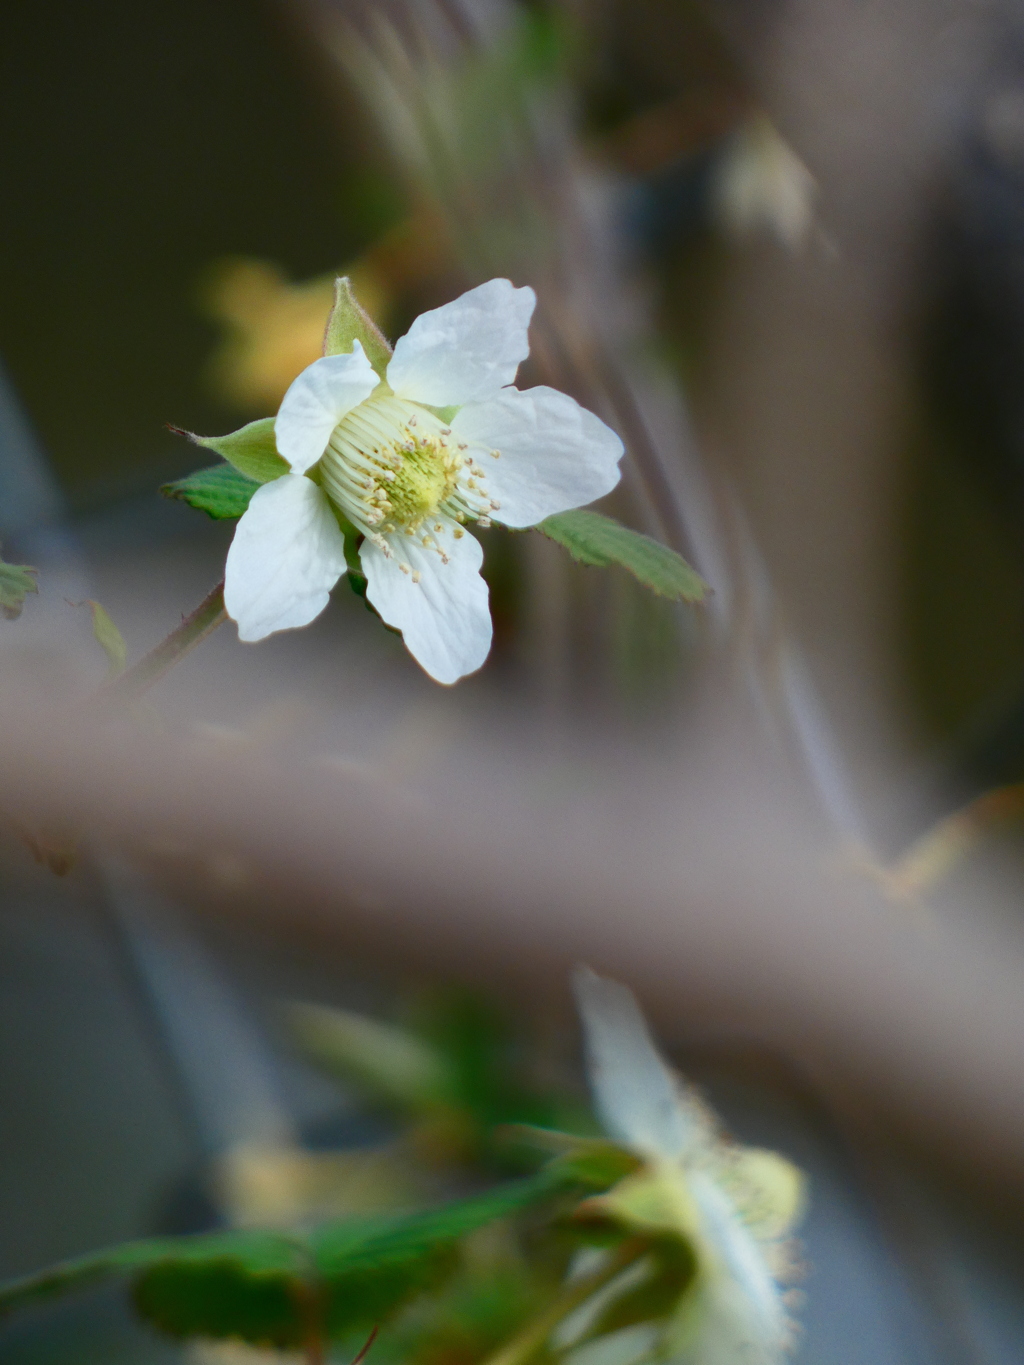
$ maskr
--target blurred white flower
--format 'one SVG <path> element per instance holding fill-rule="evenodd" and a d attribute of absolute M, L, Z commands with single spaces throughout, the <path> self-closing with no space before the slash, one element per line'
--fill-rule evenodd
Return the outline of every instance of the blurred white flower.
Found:
<path fill-rule="evenodd" d="M 227 560 L 225 604 L 243 640 L 256 641 L 275 631 L 308 624 L 325 608 L 330 590 L 348 567 L 335 507 L 364 538 L 360 558 L 369 600 L 386 623 L 399 628 L 411 653 L 436 681 L 450 683 L 481 666 L 490 648 L 491 624 L 480 543 L 464 529 L 467 522 L 525 527 L 605 495 L 618 481 L 622 442 L 605 424 L 566 395 L 542 385 L 523 392 L 511 386 L 519 364 L 528 354 L 527 330 L 535 304 L 534 291 L 497 278 L 418 318 L 396 345 L 382 381 L 356 340 L 350 353 L 326 356 L 307 366 L 286 392 L 274 425 L 277 447 L 291 471 L 258 489 L 238 526 Z"/>
<path fill-rule="evenodd" d="M 792 1277 L 794 1268 L 788 1234 L 800 1215 L 804 1199 L 802 1175 L 792 1164 L 773 1152 L 739 1146 L 723 1137 L 713 1113 L 659 1055 L 634 997 L 626 988 L 582 968 L 575 976 L 575 989 L 585 1031 L 589 1075 L 599 1115 L 610 1136 L 642 1157 L 645 1166 L 593 1203 L 638 1231 L 673 1231 L 690 1242 L 695 1258 L 695 1272 L 675 1310 L 664 1323 L 653 1350 L 658 1360 L 684 1365 L 779 1365 L 794 1333 L 779 1281 Z"/>
<path fill-rule="evenodd" d="M 812 174 L 767 118 L 759 114 L 741 127 L 730 141 L 719 165 L 713 191 L 719 216 L 728 230 L 738 236 L 749 236 L 761 229 L 766 229 L 793 252 L 803 246 L 813 225 L 816 183 Z"/>

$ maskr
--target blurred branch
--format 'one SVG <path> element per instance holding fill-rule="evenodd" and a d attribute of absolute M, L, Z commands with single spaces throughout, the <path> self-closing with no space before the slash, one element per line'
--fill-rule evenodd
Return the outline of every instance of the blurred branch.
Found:
<path fill-rule="evenodd" d="M 137 663 L 106 684 L 97 695 L 96 702 L 104 708 L 131 703 L 167 673 L 173 666 L 194 649 L 210 634 L 228 619 L 224 606 L 224 584 L 222 580 L 207 596 L 191 614 L 184 618 L 179 626 Z"/>
<path fill-rule="evenodd" d="M 656 769 L 612 755 L 580 757 L 575 787 L 528 764 L 521 730 L 494 716 L 488 726 L 488 763 L 471 764 L 466 736 L 447 758 L 434 754 L 417 784 L 407 777 L 400 788 L 331 754 L 339 739 L 327 716 L 317 718 L 314 747 L 299 746 L 293 755 L 133 732 L 131 744 L 112 744 L 109 727 L 50 712 L 12 693 L 0 739 L 0 785 L 44 813 L 131 847 L 194 902 L 245 916 L 263 913 L 315 927 L 350 953 L 372 952 L 374 959 L 537 998 L 547 982 L 561 991 L 568 965 L 582 959 L 632 980 L 671 1041 L 685 1028 L 750 1033 L 774 1043 L 836 1082 L 858 1076 L 925 1140 L 969 1149 L 985 1168 L 1019 1181 L 1018 1133 L 1024 1125 L 1024 1008 L 1019 989 L 1022 955 L 1019 937 L 992 929 L 979 944 L 946 933 L 923 935 L 867 882 L 842 869 L 800 815 L 802 804 L 774 770 L 757 770 L 749 730 L 739 731 L 735 714 L 699 717 L 701 732 L 714 733 L 724 721 L 735 747 L 727 781 L 694 755 L 686 764 L 686 790 L 666 786 L 662 754 Z M 226 859 L 236 871 L 229 885 L 220 874 Z M 231 694 L 231 680 L 219 678 L 219 693 Z"/>
<path fill-rule="evenodd" d="M 879 870 L 879 877 L 888 894 L 898 899 L 913 901 L 938 884 L 979 846 L 985 837 L 998 828 L 1024 819 L 1024 782 L 1002 787 L 985 793 L 938 823 L 913 843 L 892 867 Z"/>

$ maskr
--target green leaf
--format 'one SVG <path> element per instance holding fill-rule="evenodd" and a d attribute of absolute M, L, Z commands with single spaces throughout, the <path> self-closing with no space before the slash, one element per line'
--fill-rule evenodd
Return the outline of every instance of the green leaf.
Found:
<path fill-rule="evenodd" d="M 28 566 L 11 565 L 0 559 L 0 612 L 6 619 L 13 620 L 21 614 L 26 594 L 39 592 L 33 576 L 39 571 Z"/>
<path fill-rule="evenodd" d="M 160 492 L 166 497 L 181 500 L 206 513 L 213 519 L 232 519 L 240 517 L 247 509 L 250 499 L 260 486 L 259 482 L 240 472 L 230 464 L 224 463 L 197 472 L 161 487 Z"/>
<path fill-rule="evenodd" d="M 0 1316 L 31 1303 L 59 1296 L 88 1284 L 128 1271 L 143 1269 L 169 1259 L 193 1261 L 204 1258 L 221 1259 L 227 1254 L 250 1259 L 261 1268 L 267 1268 L 267 1237 L 279 1244 L 285 1240 L 277 1234 L 253 1233 L 217 1233 L 186 1237 L 149 1239 L 126 1243 L 59 1263 L 51 1268 L 10 1281 L 0 1286 Z"/>
<path fill-rule="evenodd" d="M 215 452 L 241 473 L 261 484 L 274 480 L 289 472 L 290 466 L 277 451 L 275 436 L 275 418 L 264 418 L 250 423 L 235 432 L 219 437 L 203 437 L 176 427 L 169 428 L 176 433 L 185 435 L 194 443 Z"/>
<path fill-rule="evenodd" d="M 356 299 L 348 277 L 338 277 L 335 282 L 335 301 L 326 328 L 324 342 L 324 356 L 352 353 L 355 340 L 359 340 L 372 367 L 383 379 L 393 350 L 386 338 Z"/>
<path fill-rule="evenodd" d="M 88 599 L 83 603 L 77 605 L 88 605 L 91 610 L 94 637 L 103 649 L 108 659 L 108 680 L 118 676 L 126 668 L 127 654 L 127 646 L 120 632 L 109 615 L 100 603 L 92 599 Z"/>
<path fill-rule="evenodd" d="M 150 1323 L 173 1337 L 240 1337 L 253 1344 L 286 1348 L 300 1345 L 306 1329 L 299 1308 L 305 1290 L 306 1250 L 300 1241 L 273 1232 L 217 1233 L 156 1262 L 137 1277 L 132 1290 L 137 1311 Z"/>
<path fill-rule="evenodd" d="M 536 529 L 566 548 L 574 559 L 584 564 L 602 567 L 618 563 L 654 593 L 675 600 L 699 603 L 710 589 L 691 566 L 676 552 L 648 537 L 632 530 L 602 514 L 586 510 L 574 510 L 552 516 L 540 523 Z"/>

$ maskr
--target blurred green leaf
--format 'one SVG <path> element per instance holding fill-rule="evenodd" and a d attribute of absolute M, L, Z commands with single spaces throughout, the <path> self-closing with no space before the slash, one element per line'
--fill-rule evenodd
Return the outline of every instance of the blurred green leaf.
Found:
<path fill-rule="evenodd" d="M 334 304 L 325 330 L 324 353 L 327 356 L 352 352 L 355 339 L 359 340 L 372 367 L 383 379 L 393 350 L 383 334 L 356 299 L 348 277 L 338 277 L 335 282 Z"/>
<path fill-rule="evenodd" d="M 197 472 L 161 487 L 160 492 L 166 497 L 183 501 L 215 519 L 235 519 L 242 516 L 260 483 L 235 469 L 231 464 L 223 463 Z"/>
<path fill-rule="evenodd" d="M 181 1247 L 144 1270 L 134 1281 L 132 1293 L 137 1310 L 147 1321 L 173 1337 L 240 1337 L 253 1344 L 283 1347 L 300 1345 L 306 1328 L 296 1307 L 301 1300 L 306 1266 L 306 1251 L 301 1241 L 273 1232 L 216 1233 Z"/>
<path fill-rule="evenodd" d="M 560 1171 L 547 1170 L 534 1176 L 437 1209 L 403 1217 L 329 1226 L 312 1235 L 313 1259 L 317 1274 L 328 1290 L 327 1324 L 330 1336 L 337 1336 L 349 1329 L 381 1321 L 413 1294 L 437 1285 L 454 1266 L 453 1253 L 459 1239 L 492 1221 L 512 1215 L 572 1185 Z"/>
<path fill-rule="evenodd" d="M 560 1260 L 556 1266 L 534 1261 L 529 1265 L 524 1261 L 501 1265 L 488 1264 L 484 1270 L 464 1269 L 440 1295 L 435 1295 L 410 1322 L 405 1316 L 396 1326 L 388 1343 L 398 1360 L 404 1365 L 472 1365 L 485 1360 L 526 1321 L 540 1311 L 557 1292 L 566 1267 Z"/>
<path fill-rule="evenodd" d="M 291 1006 L 290 1016 L 296 1040 L 311 1059 L 341 1078 L 357 1081 L 374 1100 L 383 1101 L 411 1120 L 433 1125 L 436 1146 L 454 1160 L 513 1155 L 507 1143 L 503 1154 L 492 1148 L 492 1130 L 498 1125 L 522 1121 L 547 1124 L 570 1120 L 551 1096 L 517 1079 L 522 1060 L 503 1020 L 490 1006 L 469 992 L 445 991 L 422 1000 L 414 1026 L 404 1027 L 345 1011 L 305 1005 Z M 501 1160 L 505 1168 L 536 1169 L 535 1148 L 520 1147 L 517 1158 L 526 1153 L 529 1162 Z"/>
<path fill-rule="evenodd" d="M 0 559 L 0 611 L 6 619 L 13 620 L 21 614 L 26 594 L 39 592 L 33 576 L 39 571 L 28 566 L 11 565 Z"/>
<path fill-rule="evenodd" d="M 586 510 L 573 510 L 547 518 L 535 528 L 568 550 L 572 557 L 583 564 L 601 567 L 617 564 L 624 568 L 642 584 L 660 596 L 693 603 L 701 601 L 709 590 L 707 585 L 691 566 L 676 552 L 654 540 L 630 529 L 602 514 Z"/>
<path fill-rule="evenodd" d="M 154 1239 L 115 1247 L 0 1286 L 0 1314 L 119 1273 L 138 1271 L 132 1291 L 140 1314 L 173 1336 L 239 1337 L 254 1344 L 298 1345 L 308 1333 L 311 1302 L 327 1334 L 335 1336 L 353 1327 L 380 1322 L 417 1292 L 437 1284 L 452 1267 L 454 1247 L 463 1236 L 497 1219 L 507 1217 L 573 1186 L 565 1171 L 550 1168 L 537 1175 L 433 1210 L 400 1216 L 345 1220 L 291 1235 L 275 1232 L 223 1232 L 173 1239 Z"/>
<path fill-rule="evenodd" d="M 502 1013 L 471 991 L 448 990 L 422 1002 L 420 1020 L 423 1035 L 444 1055 L 452 1075 L 451 1103 L 471 1117 L 481 1142 L 489 1145 L 495 1126 L 519 1122 L 549 1125 L 555 1120 L 553 1098 L 521 1080 L 523 1065 L 521 1041 L 515 1037 Z"/>
<path fill-rule="evenodd" d="M 208 1259 L 250 1261 L 265 1269 L 270 1265 L 289 1265 L 294 1254 L 294 1245 L 280 1234 L 247 1233 L 220 1233 L 178 1238 L 149 1239 L 127 1243 L 66 1261 L 45 1270 L 0 1285 L 0 1316 L 33 1302 L 59 1296 L 92 1282 L 121 1273 L 145 1268 L 170 1259 L 181 1262 Z"/>
<path fill-rule="evenodd" d="M 204 437 L 172 427 L 175 432 L 185 435 L 194 443 L 215 452 L 242 474 L 261 484 L 271 481 L 289 472 L 290 466 L 277 451 L 275 436 L 275 419 L 271 417 L 254 421 L 234 432 L 220 437 Z"/>
<path fill-rule="evenodd" d="M 293 1035 L 305 1054 L 334 1075 L 356 1080 L 380 1097 L 403 1106 L 417 1107 L 446 1099 L 452 1088 L 451 1072 L 440 1052 L 412 1031 L 345 1010 L 298 1003 L 287 1007 L 287 1015 Z"/>

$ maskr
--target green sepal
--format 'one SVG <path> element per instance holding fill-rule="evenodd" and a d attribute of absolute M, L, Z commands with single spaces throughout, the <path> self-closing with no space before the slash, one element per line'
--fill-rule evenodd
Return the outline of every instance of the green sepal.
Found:
<path fill-rule="evenodd" d="M 275 418 L 264 418 L 252 422 L 236 431 L 220 437 L 203 437 L 176 427 L 170 427 L 173 432 L 187 436 L 192 442 L 216 453 L 241 473 L 261 484 L 277 479 L 290 471 L 290 466 L 278 452 L 275 439 Z"/>
<path fill-rule="evenodd" d="M 180 500 L 218 520 L 239 518 L 246 510 L 253 495 L 262 484 L 240 472 L 232 464 L 224 463 L 197 472 L 161 487 L 160 492 L 165 497 Z"/>
<path fill-rule="evenodd" d="M 383 334 L 356 299 L 348 276 L 335 279 L 335 299 L 325 330 L 323 350 L 325 356 L 351 353 L 356 339 L 360 342 L 370 364 L 383 380 L 393 349 Z"/>
<path fill-rule="evenodd" d="M 600 567 L 618 564 L 629 572 L 642 584 L 657 595 L 693 603 L 701 601 L 709 591 L 708 586 L 695 570 L 676 552 L 656 541 L 624 526 L 610 517 L 588 510 L 574 510 L 550 516 L 535 528 L 568 550 L 571 556 L 580 563 Z"/>
<path fill-rule="evenodd" d="M 424 405 L 446 425 L 450 425 L 456 416 L 461 410 L 461 405 L 451 405 L 444 407 L 440 407 L 428 405 Z"/>
<path fill-rule="evenodd" d="M 593 1137 L 528 1123 L 504 1124 L 496 1133 L 499 1141 L 534 1150 L 554 1157 L 551 1168 L 560 1171 L 567 1180 L 573 1180 L 594 1190 L 606 1190 L 640 1168 L 642 1161 L 633 1151 L 603 1136 Z"/>
<path fill-rule="evenodd" d="M 26 595 L 38 592 L 38 587 L 33 577 L 38 571 L 33 567 L 9 564 L 0 559 L 0 612 L 8 620 L 16 619 L 21 613 Z"/>
<path fill-rule="evenodd" d="M 586 1341 L 644 1322 L 660 1321 L 666 1325 L 682 1310 L 699 1277 L 707 1271 L 700 1213 L 681 1168 L 669 1163 L 648 1165 L 641 1165 L 603 1194 L 584 1200 L 573 1212 L 571 1221 L 586 1241 L 595 1246 L 610 1246 L 625 1240 L 640 1237 L 648 1242 L 647 1271 L 641 1280 L 607 1300 L 585 1334 Z"/>
<path fill-rule="evenodd" d="M 366 600 L 368 582 L 362 567 L 359 551 L 363 536 L 332 501 L 331 506 L 344 537 L 344 550 L 349 585 L 354 593 L 363 600 L 369 610 L 374 610 Z"/>
<path fill-rule="evenodd" d="M 328 504 L 343 535 L 343 546 L 346 562 L 348 583 L 354 593 L 363 600 L 369 610 L 374 611 L 366 601 L 367 580 L 362 570 L 359 549 L 364 536 L 329 497 Z M 321 488 L 322 483 L 318 466 L 314 465 L 307 473 L 308 477 Z"/>
<path fill-rule="evenodd" d="M 693 1284 L 698 1268 L 697 1255 L 691 1243 L 668 1236 L 652 1240 L 649 1254 L 651 1263 L 648 1273 L 638 1285 L 611 1299 L 604 1307 L 586 1333 L 587 1341 L 636 1325 L 665 1319 L 676 1310 L 683 1296 Z"/>
<path fill-rule="evenodd" d="M 122 635 L 112 619 L 100 603 L 92 599 L 88 599 L 75 605 L 87 605 L 91 609 L 93 636 L 106 654 L 108 665 L 108 680 L 115 678 L 125 669 L 127 661 L 127 647 Z"/>

